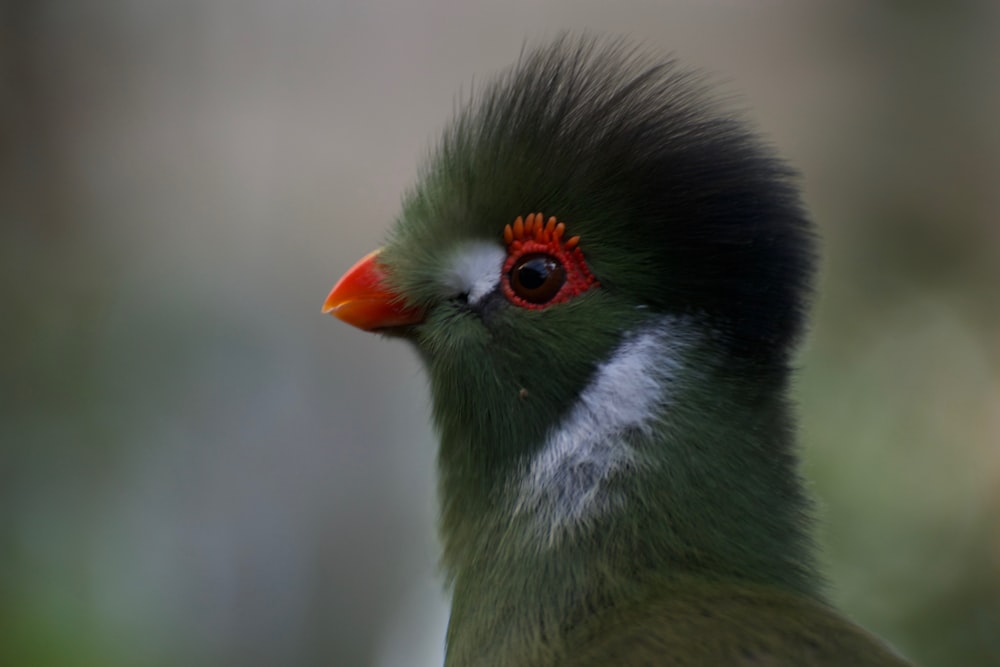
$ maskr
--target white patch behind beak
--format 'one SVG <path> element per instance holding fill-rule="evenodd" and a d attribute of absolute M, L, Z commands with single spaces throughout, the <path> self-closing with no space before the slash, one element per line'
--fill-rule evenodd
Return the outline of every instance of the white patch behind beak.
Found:
<path fill-rule="evenodd" d="M 482 241 L 463 243 L 453 255 L 447 269 L 444 281 L 447 288 L 457 294 L 466 294 L 469 305 L 474 305 L 496 288 L 500 281 L 502 268 L 507 256 L 506 250 L 498 244 Z"/>

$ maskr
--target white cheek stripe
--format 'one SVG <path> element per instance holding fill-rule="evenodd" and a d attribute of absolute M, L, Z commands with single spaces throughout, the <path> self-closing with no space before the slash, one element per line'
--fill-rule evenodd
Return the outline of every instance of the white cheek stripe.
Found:
<path fill-rule="evenodd" d="M 671 400 L 670 384 L 676 379 L 682 367 L 684 350 L 693 342 L 692 329 L 681 319 L 664 318 L 654 326 L 629 334 L 607 360 L 599 366 L 593 378 L 567 416 L 548 436 L 544 445 L 530 463 L 519 484 L 515 513 L 532 514 L 543 542 L 551 547 L 566 530 L 592 519 L 619 505 L 624 498 L 608 487 L 608 482 L 618 474 L 632 474 L 645 463 L 629 443 L 652 435 L 655 420 Z"/>
<path fill-rule="evenodd" d="M 467 294 L 469 304 L 474 305 L 497 287 L 507 254 L 503 247 L 495 243 L 479 241 L 462 244 L 452 257 L 445 278 L 445 287 L 457 294 Z"/>

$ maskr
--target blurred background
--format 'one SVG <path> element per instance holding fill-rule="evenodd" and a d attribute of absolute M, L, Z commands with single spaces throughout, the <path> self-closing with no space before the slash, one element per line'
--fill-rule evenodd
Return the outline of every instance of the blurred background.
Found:
<path fill-rule="evenodd" d="M 778 2 L 427 1 L 207 0 L 4 1 L 0 11 L 0 664 L 23 666 L 316 665 L 399 667 L 440 664 L 447 605 L 435 568 L 434 444 L 424 380 L 410 349 L 351 329 L 318 312 L 330 285 L 354 260 L 380 243 L 420 159 L 453 110 L 458 91 L 515 61 L 524 41 L 541 41 L 564 28 L 630 35 L 711 73 L 802 174 L 805 197 L 826 241 L 820 296 L 797 383 L 807 474 L 820 505 L 821 540 L 833 598 L 853 616 L 925 667 L 1000 665 L 1000 3 L 991 0 Z"/>

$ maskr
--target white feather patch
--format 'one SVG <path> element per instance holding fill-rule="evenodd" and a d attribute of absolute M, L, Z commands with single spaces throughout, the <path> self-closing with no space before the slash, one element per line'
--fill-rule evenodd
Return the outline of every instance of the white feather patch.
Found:
<path fill-rule="evenodd" d="M 682 368 L 684 350 L 690 346 L 694 334 L 684 321 L 676 318 L 663 318 L 657 325 L 629 334 L 597 371 L 567 416 L 548 436 L 544 445 L 531 462 L 520 484 L 515 512 L 531 514 L 543 541 L 551 547 L 565 532 L 618 506 L 624 499 L 607 484 L 617 475 L 630 475 L 646 464 L 628 441 L 652 435 L 654 422 L 671 400 L 670 386 Z"/>
<path fill-rule="evenodd" d="M 445 277 L 445 286 L 456 294 L 466 294 L 470 305 L 474 305 L 497 287 L 507 253 L 503 247 L 495 243 L 479 241 L 462 244 L 452 256 Z"/>

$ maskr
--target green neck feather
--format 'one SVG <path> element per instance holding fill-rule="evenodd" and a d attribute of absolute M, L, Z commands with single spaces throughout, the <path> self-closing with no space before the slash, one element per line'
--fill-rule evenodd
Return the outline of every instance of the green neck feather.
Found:
<path fill-rule="evenodd" d="M 818 599 L 820 583 L 813 567 L 812 547 L 808 535 L 808 504 L 799 481 L 788 407 L 785 398 L 786 372 L 740 366 L 740 361 L 723 361 L 709 342 L 684 350 L 681 377 L 660 402 L 650 431 L 637 430 L 622 436 L 636 454 L 635 461 L 606 483 L 602 490 L 617 499 L 600 511 L 553 531 L 539 526 L 539 515 L 524 507 L 523 484 L 532 454 L 506 463 L 504 476 L 488 482 L 477 471 L 479 457 L 497 444 L 471 434 L 497 432 L 494 428 L 473 428 L 439 415 L 453 414 L 454 391 L 445 391 L 431 368 L 442 439 L 440 459 L 444 566 L 454 591 L 449 637 L 449 664 L 462 664 L 473 655 L 502 655 L 507 664 L 526 663 L 558 648 L 568 630 L 605 610 L 638 602 L 650 591 L 679 578 L 763 584 Z M 507 422 L 531 401 L 530 388 L 527 399 L 510 390 L 506 401 L 494 402 L 497 417 Z M 516 435 L 541 443 L 553 431 L 536 418 L 533 429 Z M 565 412 L 550 424 L 573 417 Z"/>

